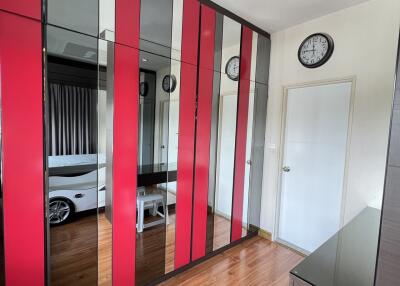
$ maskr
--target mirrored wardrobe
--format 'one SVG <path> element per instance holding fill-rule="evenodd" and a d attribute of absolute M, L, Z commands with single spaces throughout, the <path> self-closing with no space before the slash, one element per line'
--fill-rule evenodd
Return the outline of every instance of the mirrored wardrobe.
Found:
<path fill-rule="evenodd" d="M 149 285 L 163 280 L 199 260 L 208 258 L 239 241 L 257 234 L 259 223 L 265 128 L 270 41 L 268 34 L 221 8 L 194 0 L 143 1 L 101 0 L 77 1 L 47 0 L 38 8 L 27 10 L 28 17 L 33 17 L 20 25 L 25 28 L 33 26 L 36 34 L 34 61 L 30 66 L 37 76 L 32 78 L 37 86 L 36 110 L 29 115 L 37 121 L 35 132 L 36 161 L 25 168 L 33 168 L 38 181 L 32 180 L 31 184 L 37 205 L 32 211 L 32 224 L 40 221 L 34 241 L 41 241 L 34 257 L 41 257 L 36 264 L 44 277 L 35 277 L 35 285 Z M 7 146 L 16 142 L 5 142 Z"/>

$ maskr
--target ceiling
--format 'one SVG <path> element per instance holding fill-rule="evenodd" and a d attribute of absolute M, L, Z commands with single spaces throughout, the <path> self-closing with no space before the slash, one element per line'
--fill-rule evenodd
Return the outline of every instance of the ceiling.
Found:
<path fill-rule="evenodd" d="M 368 0 L 234 0 L 212 0 L 217 4 L 236 14 L 251 23 L 270 33 L 278 31 L 322 16 L 366 1 Z"/>

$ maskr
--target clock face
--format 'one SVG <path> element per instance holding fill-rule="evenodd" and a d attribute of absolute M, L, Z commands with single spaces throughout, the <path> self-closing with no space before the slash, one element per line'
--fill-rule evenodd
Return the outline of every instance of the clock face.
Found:
<path fill-rule="evenodd" d="M 145 97 L 147 95 L 148 91 L 148 86 L 147 82 L 141 82 L 139 88 L 139 92 L 142 97 Z"/>
<path fill-rule="evenodd" d="M 162 87 L 165 92 L 173 92 L 175 90 L 176 86 L 176 79 L 174 75 L 166 75 L 163 79 L 162 83 Z"/>
<path fill-rule="evenodd" d="M 332 39 L 328 34 L 317 33 L 319 34 L 314 34 L 306 38 L 302 43 L 299 48 L 298 55 L 299 61 L 306 67 L 311 68 L 315 68 L 320 66 L 327 62 L 333 52 L 334 44 Z"/>
<path fill-rule="evenodd" d="M 236 81 L 239 79 L 239 68 L 240 58 L 237 56 L 233 56 L 235 57 L 230 58 L 226 65 L 225 71 L 229 79 Z"/>

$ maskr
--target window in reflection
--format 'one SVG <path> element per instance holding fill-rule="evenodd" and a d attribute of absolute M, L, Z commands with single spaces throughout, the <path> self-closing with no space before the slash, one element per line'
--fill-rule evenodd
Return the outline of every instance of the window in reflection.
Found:
<path fill-rule="evenodd" d="M 97 285 L 98 241 L 97 215 L 98 201 L 98 187 L 97 95 L 97 79 L 98 75 L 97 58 L 97 39 L 57 28 L 47 26 L 47 114 L 46 139 L 49 171 L 48 192 L 48 206 L 49 210 L 48 223 L 48 266 L 51 285 Z"/>

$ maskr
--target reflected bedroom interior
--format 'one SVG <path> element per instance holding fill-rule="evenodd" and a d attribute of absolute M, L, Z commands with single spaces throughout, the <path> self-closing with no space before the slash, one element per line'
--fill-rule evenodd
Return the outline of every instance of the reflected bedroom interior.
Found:
<path fill-rule="evenodd" d="M 112 29 L 104 29 L 104 16 L 100 21 L 100 34 L 103 39 L 92 36 L 94 32 L 83 34 L 51 25 L 47 26 L 47 50 L 46 65 L 48 102 L 46 106 L 48 167 L 49 175 L 47 199 L 49 212 L 48 227 L 48 272 L 51 285 L 63 285 L 72 283 L 83 285 L 112 285 L 113 170 L 114 70 L 114 35 Z M 176 251 L 176 224 L 177 180 L 180 118 L 181 58 L 182 1 L 170 0 L 161 5 L 159 1 L 144 1 L 141 6 L 139 66 L 138 156 L 137 160 L 136 245 L 136 285 L 148 285 L 177 269 L 175 261 Z M 205 255 L 231 244 L 232 206 L 234 173 L 238 90 L 241 24 L 217 12 L 215 16 L 215 46 L 212 54 L 214 64 L 212 92 L 211 96 L 210 163 L 208 174 L 208 203 L 206 220 Z M 266 60 L 261 56 L 268 50 L 270 40 L 254 32 L 252 38 L 253 43 L 246 143 L 245 188 L 243 203 L 243 222 L 241 238 L 258 231 L 261 193 L 262 163 L 255 160 L 256 169 L 251 171 L 252 152 L 263 152 L 265 126 L 264 119 L 254 117 L 255 101 L 258 100 L 258 112 L 265 115 L 266 105 L 264 82 L 266 75 L 261 69 Z M 157 22 L 149 21 L 154 13 L 161 15 Z M 56 24 L 63 19 L 50 18 Z M 51 7 L 50 12 L 56 13 L 56 5 Z"/>

